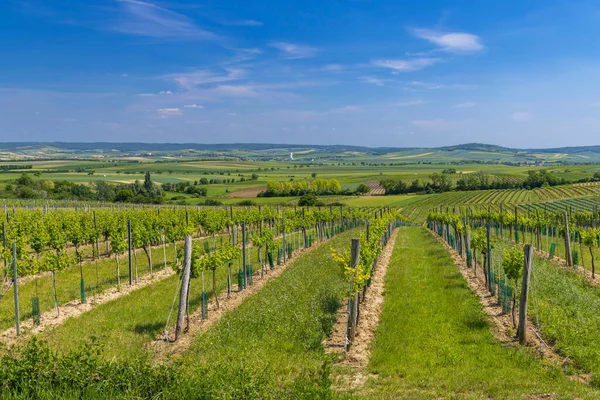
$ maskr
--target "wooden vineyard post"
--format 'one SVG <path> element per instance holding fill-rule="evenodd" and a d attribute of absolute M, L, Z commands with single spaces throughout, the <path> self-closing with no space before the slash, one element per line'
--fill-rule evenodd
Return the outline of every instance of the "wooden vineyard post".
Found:
<path fill-rule="evenodd" d="M 184 258 L 182 280 L 180 292 L 180 299 L 179 303 L 177 323 L 176 325 L 175 340 L 178 340 L 183 330 L 184 321 L 188 302 L 189 286 L 191 268 L 192 236 L 185 236 L 184 253 Z"/>
<path fill-rule="evenodd" d="M 491 271 L 491 254 L 490 231 L 491 229 L 489 215 L 488 217 L 486 232 L 487 246 L 486 255 L 485 259 L 487 263 L 487 275 L 486 279 L 488 284 L 488 291 L 492 292 L 492 285 L 490 273 Z"/>
<path fill-rule="evenodd" d="M 127 227 L 128 233 L 128 264 L 129 270 L 129 283 L 130 287 L 133 283 L 132 272 L 132 251 L 131 253 L 132 246 L 131 221 L 132 220 L 128 219 Z"/>
<path fill-rule="evenodd" d="M 347 327 L 346 332 L 345 351 L 347 351 L 352 342 L 356 332 L 356 328 L 358 313 L 358 293 L 354 294 L 353 292 L 354 276 L 351 276 L 349 287 L 348 310 Z M 351 249 L 350 266 L 353 268 L 357 267 L 360 259 L 360 240 L 355 238 L 351 242 Z"/>
<path fill-rule="evenodd" d="M 567 266 L 572 266 L 573 264 L 570 239 L 569 227 L 568 218 L 568 214 L 565 210 L 564 215 L 565 239 L 565 246 L 566 256 L 565 258 L 567 262 Z"/>
<path fill-rule="evenodd" d="M 524 266 L 522 280 L 522 286 L 520 298 L 519 317 L 519 322 L 517 334 L 518 336 L 520 345 L 524 345 L 526 342 L 527 314 L 528 293 L 530 276 L 533 265 L 533 250 L 532 245 L 524 245 Z"/>
<path fill-rule="evenodd" d="M 242 238 L 242 268 L 244 277 L 243 280 L 244 286 L 244 290 L 247 286 L 247 278 L 246 257 L 246 233 L 245 222 L 241 222 Z"/>
<path fill-rule="evenodd" d="M 16 242 L 13 242 L 12 247 L 12 255 L 13 277 L 14 297 L 15 307 L 16 329 L 17 336 L 21 335 L 20 334 L 20 329 L 19 306 L 18 283 L 17 265 L 16 250 Z"/>
<path fill-rule="evenodd" d="M 286 263 L 287 259 L 286 235 L 285 224 L 285 209 L 282 213 L 282 227 L 283 239 L 282 243 L 283 249 L 283 256 L 284 264 Z"/>

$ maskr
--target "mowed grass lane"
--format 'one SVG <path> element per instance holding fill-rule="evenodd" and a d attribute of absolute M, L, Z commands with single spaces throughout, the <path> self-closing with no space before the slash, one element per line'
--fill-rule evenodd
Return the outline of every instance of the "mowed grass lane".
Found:
<path fill-rule="evenodd" d="M 100 305 L 76 318 L 67 319 L 62 325 L 40 334 L 52 347 L 64 352 L 78 348 L 93 339 L 104 347 L 103 355 L 109 358 L 128 359 L 146 356 L 145 344 L 153 340 L 164 330 L 176 292 L 178 297 L 169 322 L 172 327 L 176 320 L 178 300 L 179 275 L 174 275 L 114 300 Z M 202 282 L 200 277 L 191 280 L 190 291 L 190 313 L 201 307 Z M 217 268 L 216 279 L 217 292 L 220 293 L 227 288 L 227 266 Z M 248 247 L 248 263 L 252 265 L 255 273 L 260 271 L 257 248 Z M 210 300 L 213 296 L 212 287 L 212 271 L 207 271 L 204 275 L 206 291 Z M 237 272 L 242 263 L 232 264 L 232 290 L 237 290 Z M 299 234 L 288 235 L 288 244 L 292 242 Z M 321 248 L 327 248 L 327 243 Z M 281 245 L 281 238 L 277 242 Z"/>
<path fill-rule="evenodd" d="M 206 333 L 199 336 L 182 358 L 181 365 L 195 380 L 209 380 L 213 384 L 204 394 L 206 398 L 303 399 L 331 398 L 332 394 L 328 377 L 329 366 L 332 356 L 325 353 L 322 342 L 331 331 L 336 319 L 338 309 L 347 295 L 348 285 L 342 270 L 331 258 L 330 247 L 339 251 L 349 247 L 351 238 L 358 236 L 359 232 L 355 230 L 339 235 L 318 249 L 294 261 L 277 280 L 269 282 L 261 291 L 250 297 L 236 309 L 224 315 L 222 319 Z"/>
<path fill-rule="evenodd" d="M 357 394 L 364 398 L 451 399 L 499 399 L 542 398 L 535 396 L 547 393 L 555 393 L 557 398 L 599 398 L 600 392 L 567 379 L 559 368 L 546 365 L 527 350 L 501 344 L 493 337 L 487 320 L 476 295 L 471 291 L 447 252 L 436 239 L 423 228 L 401 228 L 388 271 L 384 307 L 374 343 L 369 372 L 374 375 Z"/>

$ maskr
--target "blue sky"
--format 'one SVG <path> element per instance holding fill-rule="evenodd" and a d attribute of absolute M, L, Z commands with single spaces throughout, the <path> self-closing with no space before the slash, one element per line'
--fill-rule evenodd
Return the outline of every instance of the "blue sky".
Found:
<path fill-rule="evenodd" d="M 4 0 L 0 20 L 0 141 L 122 141 L 214 143 L 251 142 L 430 147 L 478 141 L 516 147 L 545 147 L 600 144 L 600 1 L 433 0 L 429 1 L 372 0 L 222 0 L 192 1 L 88 0 L 79 2 L 63 0 Z"/>

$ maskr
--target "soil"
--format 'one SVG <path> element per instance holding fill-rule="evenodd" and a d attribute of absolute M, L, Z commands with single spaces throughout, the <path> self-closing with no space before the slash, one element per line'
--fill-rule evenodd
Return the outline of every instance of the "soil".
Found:
<path fill-rule="evenodd" d="M 165 279 L 171 276 L 175 273 L 172 268 L 168 267 L 155 272 L 151 280 L 149 274 L 140 278 L 137 284 L 130 286 L 127 284 L 121 286 L 120 291 L 115 287 L 110 287 L 100 294 L 89 296 L 86 303 L 82 304 L 79 298 L 59 306 L 60 313 L 57 317 L 55 309 L 50 310 L 41 314 L 40 322 L 40 326 L 35 326 L 31 318 L 21 322 L 20 327 L 21 329 L 20 336 L 16 336 L 16 327 L 14 326 L 0 333 L 0 342 L 9 345 L 24 341 L 30 336 L 60 325 L 64 323 L 67 319 L 77 317 L 84 313 L 89 311 L 96 306 L 102 304 L 118 299 L 144 287 Z"/>
<path fill-rule="evenodd" d="M 246 198 L 257 197 L 259 193 L 265 191 L 267 187 L 254 187 L 250 188 L 247 188 L 238 190 L 234 192 L 226 194 L 225 197 L 234 198 Z"/>
<path fill-rule="evenodd" d="M 333 387 L 337 390 L 344 390 L 355 389 L 363 385 L 371 375 L 365 373 L 371 354 L 371 344 L 375 336 L 384 302 L 385 279 L 396 239 L 398 230 L 395 230 L 381 253 L 372 277 L 371 284 L 367 291 L 360 308 L 360 316 L 356 336 L 347 352 L 343 355 L 346 338 L 347 310 L 347 302 L 338 312 L 338 316 L 332 335 L 324 343 L 325 351 L 339 353 L 343 358 L 339 365 L 345 367 L 346 373 L 337 377 Z"/>

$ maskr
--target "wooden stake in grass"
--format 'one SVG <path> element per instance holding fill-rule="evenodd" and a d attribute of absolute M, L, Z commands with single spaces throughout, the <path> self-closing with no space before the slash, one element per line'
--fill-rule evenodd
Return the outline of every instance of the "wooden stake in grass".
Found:
<path fill-rule="evenodd" d="M 533 267 L 533 250 L 531 245 L 524 245 L 524 265 L 522 281 L 522 286 L 520 298 L 519 323 L 517 334 L 518 336 L 520 345 L 524 345 L 526 342 L 527 314 L 527 309 L 529 285 L 531 270 Z"/>
<path fill-rule="evenodd" d="M 182 283 L 180 293 L 180 298 L 177 323 L 176 325 L 175 340 L 178 340 L 182 331 L 183 331 L 186 311 L 188 302 L 189 286 L 191 268 L 192 246 L 192 236 L 186 236 L 185 238 Z"/>
<path fill-rule="evenodd" d="M 572 256 L 570 239 L 569 226 L 569 221 L 568 214 L 565 210 L 564 214 L 565 242 L 565 247 L 566 255 L 565 259 L 567 260 L 567 266 L 573 266 L 573 261 Z"/>

